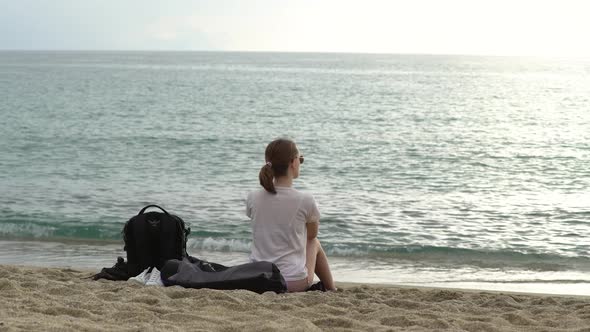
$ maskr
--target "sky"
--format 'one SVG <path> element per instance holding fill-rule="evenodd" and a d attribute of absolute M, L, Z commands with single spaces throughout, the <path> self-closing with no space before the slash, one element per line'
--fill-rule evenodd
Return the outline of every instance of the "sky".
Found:
<path fill-rule="evenodd" d="M 180 50 L 387 53 L 566 56 L 590 57 L 590 1 L 572 0 L 372 0 L 170 0 L 0 0 L 0 50 Z"/>

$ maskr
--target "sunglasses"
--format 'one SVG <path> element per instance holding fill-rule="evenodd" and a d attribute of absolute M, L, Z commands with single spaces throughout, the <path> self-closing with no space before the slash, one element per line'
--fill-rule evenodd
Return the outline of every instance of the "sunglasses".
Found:
<path fill-rule="evenodd" d="M 299 160 L 300 164 L 303 164 L 305 159 L 304 156 L 301 155 L 299 158 Z"/>

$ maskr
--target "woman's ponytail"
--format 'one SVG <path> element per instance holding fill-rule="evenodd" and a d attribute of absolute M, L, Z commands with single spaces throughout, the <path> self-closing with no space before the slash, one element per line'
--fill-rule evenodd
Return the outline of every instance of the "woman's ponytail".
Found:
<path fill-rule="evenodd" d="M 273 165 L 269 162 L 262 167 L 260 171 L 259 176 L 260 183 L 268 193 L 276 194 L 276 190 L 275 188 L 273 178 L 274 180 L 274 172 L 272 166 Z"/>

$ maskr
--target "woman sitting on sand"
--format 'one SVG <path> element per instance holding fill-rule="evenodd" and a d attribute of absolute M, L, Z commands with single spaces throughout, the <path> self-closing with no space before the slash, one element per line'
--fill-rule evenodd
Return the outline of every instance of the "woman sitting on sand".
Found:
<path fill-rule="evenodd" d="M 292 292 L 305 291 L 311 286 L 315 272 L 328 290 L 336 290 L 326 255 L 317 238 L 318 233 L 320 216 L 318 208 L 312 195 L 298 191 L 292 187 L 293 180 L 299 176 L 300 166 L 304 161 L 293 141 L 286 139 L 277 139 L 269 144 L 266 148 L 265 155 L 266 163 L 260 171 L 259 178 L 263 189 L 252 192 L 247 196 L 246 211 L 252 222 L 253 236 L 252 251 L 250 257 L 251 261 L 269 261 L 276 264 L 287 282 L 288 291 Z"/>

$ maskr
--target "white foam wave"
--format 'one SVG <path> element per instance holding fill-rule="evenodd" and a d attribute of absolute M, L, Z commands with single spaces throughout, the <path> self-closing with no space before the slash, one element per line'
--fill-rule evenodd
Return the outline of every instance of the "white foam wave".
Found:
<path fill-rule="evenodd" d="M 214 251 L 245 252 L 249 252 L 250 250 L 251 241 L 250 240 L 214 238 L 208 237 L 203 239 L 189 239 L 187 243 L 187 247 L 191 249 L 205 250 Z"/>
<path fill-rule="evenodd" d="M 0 225 L 0 235 L 9 236 L 31 236 L 35 238 L 49 237 L 52 236 L 55 230 L 55 227 L 30 224 L 22 224 L 6 223 Z"/>

